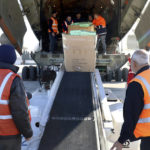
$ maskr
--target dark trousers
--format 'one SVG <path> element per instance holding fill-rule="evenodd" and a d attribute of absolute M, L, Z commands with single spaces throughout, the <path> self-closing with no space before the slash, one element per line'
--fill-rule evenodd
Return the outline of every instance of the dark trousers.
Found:
<path fill-rule="evenodd" d="M 97 44 L 96 48 L 97 48 L 98 51 L 101 43 L 102 43 L 103 51 L 104 54 L 106 51 L 106 34 L 102 35 L 98 35 Z"/>
<path fill-rule="evenodd" d="M 140 150 L 150 150 L 150 138 L 148 139 L 142 139 L 141 141 Z"/>
<path fill-rule="evenodd" d="M 53 53 L 55 51 L 57 47 L 57 40 L 56 36 L 53 36 L 51 32 L 49 35 L 50 43 L 49 51 Z"/>
<path fill-rule="evenodd" d="M 0 139 L 0 150 L 21 150 L 21 136 L 18 137 L 10 139 Z"/>

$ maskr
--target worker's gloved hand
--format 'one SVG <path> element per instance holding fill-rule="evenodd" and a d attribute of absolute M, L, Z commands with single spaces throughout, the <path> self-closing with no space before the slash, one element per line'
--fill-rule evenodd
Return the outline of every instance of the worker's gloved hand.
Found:
<path fill-rule="evenodd" d="M 122 150 L 123 146 L 122 144 L 117 141 L 110 150 Z"/>
<path fill-rule="evenodd" d="M 26 92 L 27 96 L 29 100 L 32 98 L 32 94 L 30 92 Z"/>

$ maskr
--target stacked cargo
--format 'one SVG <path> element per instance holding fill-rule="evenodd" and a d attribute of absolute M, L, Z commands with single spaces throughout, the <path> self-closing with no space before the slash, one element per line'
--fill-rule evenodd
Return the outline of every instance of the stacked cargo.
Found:
<path fill-rule="evenodd" d="M 70 34 L 63 34 L 63 42 L 64 56 L 64 60 L 66 71 L 71 72 L 94 72 L 96 63 L 96 50 L 95 52 L 97 38 L 96 35 L 96 33 L 88 30 L 89 28 L 83 26 L 83 22 L 82 24 L 82 30 L 80 30 L 81 28 L 77 28 L 78 25 L 79 27 L 79 22 L 77 26 L 76 25 L 76 29 L 77 30 L 72 30 L 71 31 L 72 27 L 70 26 Z M 73 28 L 74 29 L 75 27 L 75 25 L 73 25 Z"/>

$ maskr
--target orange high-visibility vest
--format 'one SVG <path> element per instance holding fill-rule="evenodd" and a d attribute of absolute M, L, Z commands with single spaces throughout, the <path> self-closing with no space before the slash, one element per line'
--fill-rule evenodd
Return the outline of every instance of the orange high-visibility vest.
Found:
<path fill-rule="evenodd" d="M 93 24 L 96 26 L 100 26 L 101 25 L 104 29 L 106 26 L 106 22 L 104 18 L 100 16 L 98 16 L 98 18 L 93 20 Z"/>
<path fill-rule="evenodd" d="M 134 131 L 134 134 L 136 138 L 146 137 L 150 137 L 150 69 L 149 69 L 145 71 L 136 76 L 130 83 L 136 81 L 134 82 L 138 82 L 142 87 L 144 94 L 144 107 L 141 113 L 138 121 L 136 125 L 136 127 Z"/>
<path fill-rule="evenodd" d="M 9 104 L 10 92 L 13 81 L 17 75 L 19 78 L 19 75 L 15 74 L 15 73 L 8 69 L 0 69 L 0 136 L 5 136 L 16 135 L 20 134 L 20 133 L 15 124 L 12 117 Z M 31 122 L 31 117 L 30 112 L 29 110 L 29 116 Z M 29 101 L 27 98 L 27 103 L 29 107 Z"/>
<path fill-rule="evenodd" d="M 58 32 L 58 23 L 57 19 L 56 19 L 52 17 L 51 18 L 52 22 L 53 20 L 52 28 L 55 34 L 56 33 Z M 51 31 L 49 28 L 48 30 L 49 34 Z"/>

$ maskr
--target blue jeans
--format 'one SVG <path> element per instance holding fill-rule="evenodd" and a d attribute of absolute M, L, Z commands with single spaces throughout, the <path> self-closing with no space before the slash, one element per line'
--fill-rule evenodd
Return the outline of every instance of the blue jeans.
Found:
<path fill-rule="evenodd" d="M 50 34 L 49 32 L 49 36 L 50 42 L 49 51 L 53 53 L 56 49 L 57 47 L 57 43 L 56 34 L 54 37 L 51 32 Z"/>
<path fill-rule="evenodd" d="M 100 43 L 102 43 L 103 51 L 104 54 L 106 51 L 106 34 L 104 35 L 98 35 L 97 44 L 96 49 L 97 47 L 97 52 L 99 49 Z"/>

